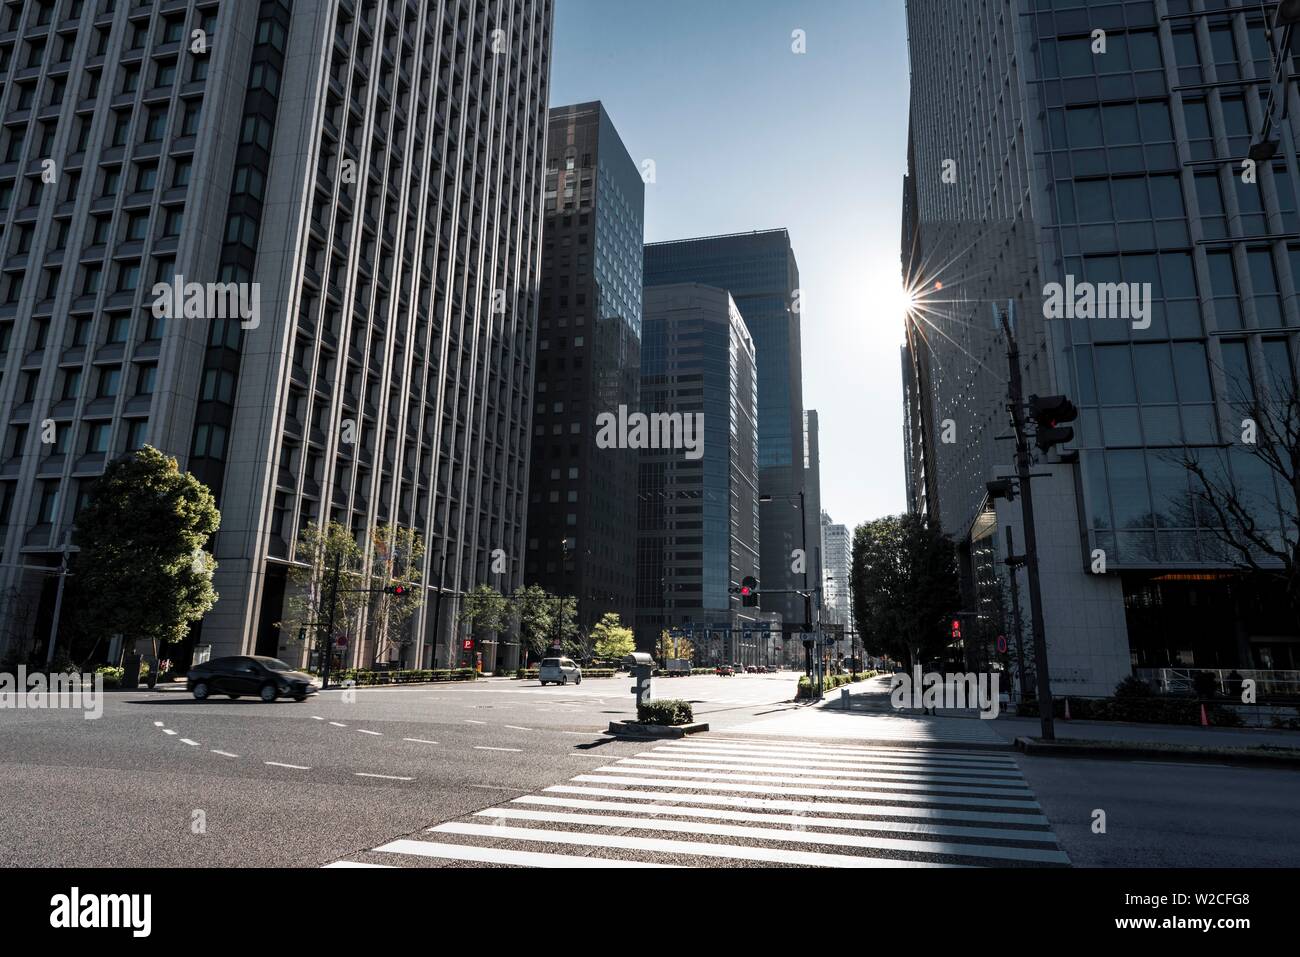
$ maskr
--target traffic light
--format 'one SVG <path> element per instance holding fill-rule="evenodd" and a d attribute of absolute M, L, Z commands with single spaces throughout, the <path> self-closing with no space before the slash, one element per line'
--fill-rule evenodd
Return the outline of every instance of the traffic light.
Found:
<path fill-rule="evenodd" d="M 752 576 L 746 576 L 742 581 L 740 592 L 742 597 L 742 605 L 745 607 L 756 607 L 758 604 L 758 582 L 756 578 Z"/>
<path fill-rule="evenodd" d="M 1031 415 L 1037 424 L 1036 445 L 1044 453 L 1049 452 L 1054 446 L 1072 441 L 1074 437 L 1074 430 L 1062 424 L 1074 421 L 1078 416 L 1078 410 L 1068 398 L 1062 395 L 1046 396 L 1031 395 L 1029 399 Z"/>
<path fill-rule="evenodd" d="M 953 618 L 952 622 L 951 635 L 954 640 L 960 640 L 962 637 L 962 632 L 960 619 Z"/>
<path fill-rule="evenodd" d="M 383 588 L 383 593 L 398 596 L 404 596 L 409 594 L 410 590 L 407 586 L 401 585 L 390 585 Z"/>

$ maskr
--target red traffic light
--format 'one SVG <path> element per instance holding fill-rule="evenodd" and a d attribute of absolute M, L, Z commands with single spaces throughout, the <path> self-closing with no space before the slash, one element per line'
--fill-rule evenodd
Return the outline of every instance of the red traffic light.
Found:
<path fill-rule="evenodd" d="M 748 596 L 752 593 L 752 589 L 747 586 L 741 586 L 741 596 Z"/>
<path fill-rule="evenodd" d="M 403 596 L 409 594 L 409 587 L 402 585 L 392 585 L 384 587 L 383 591 L 387 594 L 398 596 Z"/>

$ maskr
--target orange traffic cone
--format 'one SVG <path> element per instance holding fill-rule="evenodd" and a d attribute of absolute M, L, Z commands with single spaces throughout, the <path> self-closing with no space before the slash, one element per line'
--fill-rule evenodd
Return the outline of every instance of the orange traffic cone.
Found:
<path fill-rule="evenodd" d="M 1064 707 L 1064 720 L 1068 721 L 1071 720 L 1070 706 L 1070 702 L 1068 697 L 1066 697 Z"/>
<path fill-rule="evenodd" d="M 1200 709 L 1200 723 L 1202 727 L 1206 727 L 1210 726 L 1205 706 L 1202 702 Z"/>

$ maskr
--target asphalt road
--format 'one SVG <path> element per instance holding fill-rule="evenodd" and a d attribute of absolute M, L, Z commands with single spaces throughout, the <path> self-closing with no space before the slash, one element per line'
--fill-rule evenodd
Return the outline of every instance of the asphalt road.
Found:
<path fill-rule="evenodd" d="M 465 684 L 328 691 L 300 703 L 218 699 L 201 703 L 180 692 L 107 692 L 103 717 L 91 721 L 73 709 L 0 710 L 0 866 L 320 865 L 376 843 L 556 782 L 577 771 L 638 750 L 639 745 L 611 740 L 605 732 L 609 722 L 634 714 L 630 678 L 588 679 L 579 686 L 542 688 L 536 681 L 488 680 Z M 655 696 L 693 699 L 698 717 L 720 727 L 790 708 L 797 675 L 656 679 Z"/>
<path fill-rule="evenodd" d="M 194 701 L 183 692 L 109 692 L 101 719 L 87 721 L 78 709 L 0 710 L 0 866 L 501 866 L 626 866 L 651 864 L 705 866 L 1295 866 L 1300 859 L 1300 826 L 1294 813 L 1300 771 L 1159 762 L 1032 758 L 1008 752 L 962 750 L 962 742 L 885 741 L 900 719 L 794 705 L 795 674 L 657 679 L 654 696 L 687 698 L 714 730 L 679 743 L 615 740 L 604 733 L 609 721 L 633 714 L 630 678 L 592 680 L 562 688 L 508 680 L 325 692 L 304 702 Z M 1105 833 L 1092 829 L 1096 809 L 1106 812 Z"/>

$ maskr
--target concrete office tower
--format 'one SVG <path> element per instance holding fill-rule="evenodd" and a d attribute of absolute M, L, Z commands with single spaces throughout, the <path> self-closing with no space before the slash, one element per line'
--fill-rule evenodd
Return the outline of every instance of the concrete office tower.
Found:
<path fill-rule="evenodd" d="M 773 230 L 649 244 L 645 249 L 645 286 L 695 281 L 729 290 L 754 340 L 758 366 L 759 467 L 761 494 L 774 500 L 762 505 L 760 585 L 769 590 L 803 589 L 803 575 L 794 571 L 795 549 L 802 549 L 804 537 L 797 500 L 806 478 L 801 359 L 799 273 L 787 230 Z M 772 591 L 762 595 L 762 608 L 781 615 L 787 630 L 801 630 L 805 612 L 802 598 Z M 818 515 L 805 500 L 805 513 L 812 516 L 808 541 L 815 541 Z"/>
<path fill-rule="evenodd" d="M 821 533 L 824 573 L 823 577 L 824 597 L 823 619 L 843 624 L 846 632 L 854 631 L 850 581 L 852 537 L 850 531 L 845 525 L 833 523 L 830 515 L 823 510 L 821 514 Z"/>
<path fill-rule="evenodd" d="M 908 320 L 906 343 L 911 503 L 936 518 L 962 544 L 967 600 L 986 608 L 989 576 L 1007 554 L 1006 529 L 1021 553 L 1020 503 L 988 503 L 984 483 L 1010 471 L 1005 346 L 994 317 L 1012 313 L 1024 365 L 1025 394 L 1068 394 L 1081 409 L 1075 440 L 1034 467 L 1052 477 L 1035 480 L 1045 625 L 1054 687 L 1062 691 L 1107 695 L 1132 669 L 1275 669 L 1300 667 L 1295 618 L 1279 592 L 1235 572 L 1205 510 L 1189 507 L 1194 484 L 1180 462 L 1186 453 L 1216 456 L 1222 442 L 1230 480 L 1247 493 L 1266 536 L 1274 536 L 1296 509 L 1294 497 L 1242 444 L 1242 416 L 1235 396 L 1294 390 L 1300 283 L 1294 119 L 1284 121 L 1278 154 L 1244 177 L 1241 161 L 1261 137 L 1274 59 L 1260 7 L 1161 0 L 1105 8 L 1015 0 L 995 19 L 975 0 L 908 0 L 912 75 L 911 140 L 903 256 L 921 301 Z M 1075 311 L 1088 287 L 1103 297 Z M 1105 29 L 1105 53 L 1096 43 L 1095 29 Z"/>
<path fill-rule="evenodd" d="M 636 637 L 639 649 L 651 649 L 664 628 L 693 625 L 698 661 L 724 660 L 741 653 L 734 645 L 725 645 L 722 634 L 709 642 L 702 633 L 711 626 L 719 630 L 765 619 L 757 608 L 742 608 L 740 596 L 732 593 L 746 576 L 757 575 L 759 536 L 755 345 L 732 298 L 725 290 L 691 283 L 646 288 L 642 346 L 641 410 L 648 415 L 677 416 L 702 423 L 702 436 L 694 432 L 695 448 L 674 441 L 641 451 L 638 482 L 637 593 Z"/>
<path fill-rule="evenodd" d="M 550 0 L 503 4 L 466 0 L 430 5 L 391 0 L 108 3 L 59 1 L 0 7 L 0 68 L 5 74 L 0 172 L 0 215 L 10 247 L 0 278 L 0 420 L 6 431 L 0 473 L 3 561 L 0 583 L 36 606 L 35 623 L 49 622 L 51 577 L 12 566 L 55 563 L 83 491 L 111 458 L 147 442 L 175 456 L 217 493 L 223 521 L 215 540 L 219 601 L 196 638 L 216 655 L 255 651 L 305 661 L 307 648 L 277 628 L 298 533 L 310 522 L 340 521 L 368 548 L 374 527 L 389 523 L 416 529 L 426 540 L 425 604 L 389 656 L 412 665 L 449 661 L 458 593 L 488 580 L 507 588 L 521 582 L 551 15 Z M 171 315 L 153 286 L 182 282 L 227 283 L 240 294 Z M 376 652 L 362 627 L 347 650 L 347 662 L 369 664 Z M 38 442 L 38 424 L 48 416 L 60 426 L 54 447 Z M 44 159 L 54 160 L 59 178 L 46 186 L 39 176 Z M 508 570 L 489 578 L 494 549 Z"/>
<path fill-rule="evenodd" d="M 639 401 L 644 225 L 644 182 L 601 103 L 595 102 L 554 108 L 550 112 L 530 492 L 526 580 L 554 594 L 575 596 L 584 633 L 607 612 L 617 612 L 625 624 L 633 622 L 636 605 L 635 566 L 637 452 L 631 449 L 597 447 L 596 416 L 624 407 L 635 412 Z"/>

